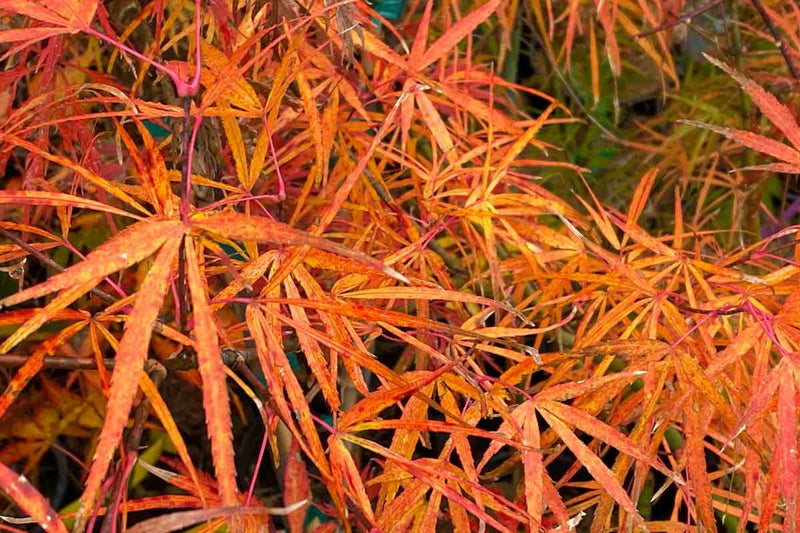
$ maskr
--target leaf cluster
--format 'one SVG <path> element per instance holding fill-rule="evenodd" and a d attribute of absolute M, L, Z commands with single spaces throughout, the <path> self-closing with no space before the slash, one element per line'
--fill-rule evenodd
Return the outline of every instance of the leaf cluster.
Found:
<path fill-rule="evenodd" d="M 292 531 L 629 531 L 796 530 L 798 521 L 799 251 L 788 185 L 767 197 L 784 175 L 800 174 L 800 131 L 794 106 L 753 80 L 796 88 L 797 26 L 781 21 L 800 12 L 792 1 L 758 2 L 734 10 L 732 45 L 786 36 L 769 58 L 737 52 L 735 69 L 726 48 L 682 51 L 669 42 L 696 17 L 713 17 L 723 2 L 690 8 L 679 2 L 500 1 L 461 4 L 409 1 L 402 20 L 390 21 L 366 3 L 305 0 L 247 1 L 0 0 L 0 169 L 0 264 L 0 367 L 0 488 L 14 505 L 3 518 L 14 527 L 35 522 L 48 531 L 267 531 L 280 526 Z M 657 80 L 661 111 L 641 121 L 624 91 L 643 93 L 641 82 Z M 601 201 L 594 192 L 610 174 L 605 164 L 628 179 Z M 539 72 L 522 80 L 520 66 Z"/>

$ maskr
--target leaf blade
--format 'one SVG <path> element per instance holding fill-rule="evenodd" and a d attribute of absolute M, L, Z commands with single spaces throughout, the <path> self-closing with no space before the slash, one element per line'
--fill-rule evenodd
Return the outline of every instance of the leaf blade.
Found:
<path fill-rule="evenodd" d="M 133 310 L 130 315 L 115 360 L 115 367 L 111 377 L 105 421 L 98 440 L 97 450 L 80 501 L 80 507 L 76 520 L 76 531 L 83 531 L 97 497 L 115 450 L 123 433 L 136 393 L 143 368 L 148 352 L 152 329 L 167 291 L 173 262 L 177 256 L 181 239 L 173 235 L 160 250 L 152 267 L 139 290 Z"/>
<path fill-rule="evenodd" d="M 220 495 L 225 506 L 234 506 L 238 505 L 230 409 L 224 366 L 221 358 L 216 326 L 209 305 L 204 281 L 199 269 L 200 258 L 191 239 L 187 237 L 185 242 L 188 283 L 193 307 L 195 324 L 194 333 L 197 345 L 198 365 L 203 384 L 203 403 L 206 414 L 206 420 Z"/>

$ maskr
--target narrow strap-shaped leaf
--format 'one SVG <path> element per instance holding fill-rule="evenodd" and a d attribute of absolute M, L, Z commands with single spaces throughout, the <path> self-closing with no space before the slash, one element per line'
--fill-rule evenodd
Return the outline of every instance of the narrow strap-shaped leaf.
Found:
<path fill-rule="evenodd" d="M 490 0 L 464 17 L 455 24 L 444 34 L 428 47 L 422 57 L 419 63 L 411 66 L 420 70 L 428 66 L 452 50 L 455 45 L 474 30 L 497 10 L 500 4 L 500 0 Z"/>
<path fill-rule="evenodd" d="M 174 261 L 177 256 L 181 239 L 174 235 L 166 242 L 159 252 L 153 265 L 138 292 L 134 308 L 129 317 L 115 360 L 115 367 L 111 377 L 111 383 L 104 424 L 100 434 L 94 460 L 87 479 L 84 492 L 80 500 L 80 509 L 76 517 L 75 531 L 83 531 L 94 506 L 115 450 L 119 444 L 131 410 L 149 348 L 153 324 L 157 317 L 167 291 Z"/>
<path fill-rule="evenodd" d="M 538 405 L 539 408 L 544 408 L 562 420 L 567 420 L 578 429 L 588 434 L 630 456 L 654 468 L 670 478 L 680 482 L 671 471 L 654 459 L 648 456 L 646 452 L 634 443 L 631 439 L 614 428 L 593 417 L 586 412 L 575 407 L 561 403 L 548 401 Z"/>
<path fill-rule="evenodd" d="M 37 330 L 45 323 L 50 320 L 66 307 L 91 290 L 103 277 L 95 277 L 67 289 L 62 292 L 45 306 L 36 310 L 33 316 L 30 318 L 11 335 L 0 345 L 0 354 L 5 354 Z"/>
<path fill-rule="evenodd" d="M 14 376 L 8 383 L 0 399 L 0 419 L 4 416 L 9 408 L 28 384 L 44 367 L 44 361 L 46 356 L 52 353 L 79 331 L 83 329 L 88 322 L 84 320 L 67 327 L 43 342 L 27 359 L 25 363 L 19 368 Z"/>
<path fill-rule="evenodd" d="M 102 177 L 97 175 L 81 165 L 65 157 L 53 154 L 30 142 L 13 135 L 0 133 L 0 139 L 22 148 L 73 171 L 96 186 L 106 191 L 145 215 L 149 214 L 148 210 L 126 193 L 118 186 Z"/>
<path fill-rule="evenodd" d="M 776 445 L 776 458 L 782 465 L 779 482 L 781 490 L 790 510 L 796 508 L 797 489 L 798 465 L 797 435 L 798 423 L 795 379 L 794 372 L 788 371 L 781 376 L 781 381 L 778 393 L 778 407 L 777 411 L 778 433 Z"/>
<path fill-rule="evenodd" d="M 178 236 L 183 230 L 181 223 L 176 221 L 141 221 L 125 229 L 90 253 L 84 261 L 70 267 L 40 284 L 14 294 L 0 301 L 0 306 L 5 307 L 13 305 L 82 283 L 87 280 L 102 277 L 134 264 L 151 255 L 169 238 Z"/>
<path fill-rule="evenodd" d="M 328 362 L 319 344 L 315 339 L 308 336 L 301 330 L 297 330 L 297 335 L 300 346 L 308 364 L 315 376 L 322 392 L 332 411 L 339 411 L 340 401 L 335 380 L 331 373 Z M 293 319 L 307 327 L 312 325 L 306 313 L 306 309 L 296 306 L 290 306 L 289 310 Z M 284 281 L 284 289 L 289 297 L 299 298 L 300 294 L 292 278 L 288 276 Z"/>
<path fill-rule="evenodd" d="M 310 499 L 311 494 L 310 481 L 304 460 L 297 441 L 293 439 L 292 444 L 286 459 L 286 463 L 284 475 L 284 485 L 283 498 L 285 506 L 291 506 L 299 502 Z M 304 530 L 303 526 L 306 514 L 305 510 L 297 510 L 286 515 L 290 533 L 302 533 Z"/>
<path fill-rule="evenodd" d="M 222 212 L 203 217 L 196 217 L 192 222 L 194 227 L 225 236 L 230 239 L 295 246 L 302 246 L 307 245 L 357 260 L 368 266 L 389 276 L 405 282 L 406 278 L 379 260 L 347 247 L 264 217 L 249 216 L 233 212 Z"/>
<path fill-rule="evenodd" d="M 643 520 L 627 493 L 611 471 L 593 451 L 585 444 L 557 417 L 546 410 L 539 410 L 539 412 L 564 443 L 594 478 L 604 490 L 606 490 L 625 511 L 631 514 L 638 523 L 642 524 Z"/>
<path fill-rule="evenodd" d="M 777 98 L 758 84 L 721 61 L 707 54 L 703 54 L 706 59 L 724 71 L 738 82 L 766 117 L 782 132 L 796 149 L 800 150 L 800 128 L 794 115 L 790 109 L 779 102 Z"/>
<path fill-rule="evenodd" d="M 60 33 L 73 33 L 83 29 L 90 25 L 97 9 L 98 0 L 66 0 L 59 2 L 37 2 L 30 0 L 0 0 L 0 10 L 8 11 L 26 16 L 59 27 L 57 28 L 45 28 Z M 3 42 L 2 35 L 9 32 L 0 32 L 0 42 Z"/>
<path fill-rule="evenodd" d="M 543 454 L 538 450 L 541 445 L 539 428 L 535 413 L 531 412 L 525 419 L 521 429 L 521 438 L 523 445 L 532 448 L 521 452 L 525 482 L 525 494 L 526 506 L 529 516 L 529 527 L 533 530 L 541 526 L 544 493 L 543 484 L 547 475 L 543 461 Z"/>
<path fill-rule="evenodd" d="M 6 204 L 11 205 L 36 205 L 58 207 L 73 207 L 90 209 L 133 218 L 139 218 L 138 216 L 106 204 L 92 200 L 68 194 L 43 191 L 30 191 L 0 190 L 0 205 Z"/>
<path fill-rule="evenodd" d="M 701 415 L 699 405 L 701 401 L 706 401 L 697 393 L 697 400 L 690 400 L 693 404 L 684 409 L 685 417 L 685 424 L 684 431 L 686 439 L 686 463 L 688 471 L 688 476 L 693 496 L 693 502 L 700 524 L 708 531 L 715 529 L 715 522 L 713 510 L 712 489 L 711 481 L 708 471 L 708 465 L 705 458 L 705 445 L 704 441 L 705 429 L 700 419 Z"/>
<path fill-rule="evenodd" d="M 206 414 L 206 420 L 217 481 L 223 504 L 227 506 L 234 506 L 238 504 L 230 408 L 224 365 L 221 357 L 216 327 L 208 301 L 205 284 L 199 268 L 200 259 L 191 238 L 187 237 L 185 242 L 188 284 L 190 289 L 195 323 L 194 334 L 197 345 L 198 366 L 203 385 L 203 403 Z"/>
<path fill-rule="evenodd" d="M 356 503 L 367 519 L 371 524 L 375 524 L 375 516 L 359 471 L 351 455 L 338 435 L 335 434 L 330 436 L 328 443 L 331 462 L 331 466 L 334 479 L 341 486 L 349 490 L 349 497 Z"/>
<path fill-rule="evenodd" d="M 17 473 L 4 464 L 0 462 L 0 489 L 8 495 L 19 507 L 39 524 L 43 530 L 49 533 L 67 533 L 67 529 L 59 517 L 58 513 L 54 510 L 47 499 L 29 482 L 25 476 Z"/>
<path fill-rule="evenodd" d="M 697 121 L 689 120 L 680 120 L 679 122 L 685 124 L 706 129 L 724 136 L 740 144 L 776 158 L 793 165 L 800 165 L 800 152 L 785 144 L 770 138 L 749 131 L 726 128 Z"/>

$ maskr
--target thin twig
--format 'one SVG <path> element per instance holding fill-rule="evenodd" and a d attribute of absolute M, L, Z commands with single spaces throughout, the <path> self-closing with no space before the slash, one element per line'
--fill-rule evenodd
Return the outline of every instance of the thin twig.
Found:
<path fill-rule="evenodd" d="M 764 21 L 770 33 L 775 40 L 778 47 L 782 54 L 792 77 L 796 80 L 800 80 L 800 72 L 795 64 L 789 52 L 784 39 L 781 36 L 776 27 L 772 18 L 766 10 L 760 0 L 751 0 L 754 6 Z"/>
<path fill-rule="evenodd" d="M 223 361 L 235 372 L 243 377 L 259 396 L 263 400 L 269 398 L 269 393 L 267 389 L 254 374 L 248 365 L 246 357 L 246 351 L 222 349 Z"/>
<path fill-rule="evenodd" d="M 70 370 L 96 370 L 98 361 L 92 357 L 83 357 L 79 358 L 59 356 L 46 356 L 42 362 L 43 367 L 47 369 Z M 162 361 L 160 364 L 169 372 L 196 369 L 198 364 L 196 358 L 179 356 Z M 30 355 L 14 354 L 7 354 L 0 357 L 0 367 L 14 368 L 23 366 L 29 359 Z M 234 351 L 237 356 L 241 356 L 247 365 L 257 358 L 254 350 L 243 349 Z M 113 370 L 115 363 L 114 358 L 106 358 L 101 360 L 106 369 Z M 234 369 L 235 358 L 229 358 L 223 357 L 223 361 Z"/>
<path fill-rule="evenodd" d="M 17 236 L 5 229 L 0 227 L 0 234 L 1 234 L 44 263 L 59 272 L 62 272 L 66 270 L 65 268 L 37 249 Z M 113 303 L 117 301 L 117 298 L 106 292 L 96 288 L 92 288 L 91 292 L 97 296 L 109 302 Z"/>
<path fill-rule="evenodd" d="M 183 97 L 183 121 L 181 147 L 181 161 L 182 169 L 180 191 L 180 212 L 181 218 L 184 223 L 188 222 L 188 209 L 190 204 L 191 162 L 191 152 L 192 148 L 191 141 L 192 122 L 191 109 L 192 97 Z"/>
<path fill-rule="evenodd" d="M 650 29 L 637 34 L 632 37 L 635 40 L 652 34 L 661 32 L 686 22 L 688 23 L 691 19 L 704 13 L 712 9 L 723 2 L 721 0 L 714 0 L 691 11 L 683 13 L 675 19 L 662 24 L 655 28 Z"/>
<path fill-rule="evenodd" d="M 57 356 L 49 356 L 44 358 L 42 362 L 44 368 L 67 370 L 95 370 L 98 366 L 95 358 L 77 358 Z M 7 367 L 14 368 L 23 366 L 31 356 L 25 355 L 7 354 L 0 358 L 0 367 Z M 113 369 L 114 365 L 114 359 L 103 359 L 103 365 L 108 369 Z"/>
<path fill-rule="evenodd" d="M 112 499 L 102 524 L 101 533 L 115 533 L 120 506 L 128 484 L 128 480 L 136 464 L 140 444 L 143 434 L 145 425 L 150 413 L 150 401 L 144 397 L 137 408 L 134 418 L 134 422 L 127 439 L 125 447 L 125 455 L 121 457 L 111 490 Z M 167 375 L 167 369 L 155 360 L 151 359 L 146 362 L 146 372 L 157 387 L 163 382 Z"/>
<path fill-rule="evenodd" d="M 183 120 L 181 161 L 182 167 L 180 190 L 180 215 L 183 222 L 188 224 L 188 215 L 191 191 L 191 129 L 192 125 L 191 108 L 192 97 L 187 96 L 183 98 Z M 189 303 L 186 270 L 186 263 L 187 259 L 185 245 L 182 244 L 179 258 L 177 284 L 179 316 L 179 331 L 185 332 L 187 323 Z"/>
<path fill-rule="evenodd" d="M 4 228 L 0 227 L 0 233 L 29 253 L 58 272 L 63 272 L 67 269 L 54 261 L 48 256 Z M 95 287 L 89 290 L 93 294 L 110 303 L 115 303 L 119 301 L 119 298 L 106 292 L 101 289 Z M 153 330 L 157 332 L 162 331 L 165 324 L 162 319 L 157 318 L 153 325 Z M 96 368 L 94 364 L 87 368 Z M 94 363 L 94 358 L 90 360 Z M 9 365 L 13 367 L 18 365 Z"/>

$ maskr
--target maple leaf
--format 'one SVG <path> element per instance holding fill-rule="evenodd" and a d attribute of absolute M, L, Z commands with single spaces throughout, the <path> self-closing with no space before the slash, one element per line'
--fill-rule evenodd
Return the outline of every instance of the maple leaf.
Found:
<path fill-rule="evenodd" d="M 0 42 L 8 42 L 40 39 L 66 33 L 74 34 L 87 28 L 91 23 L 97 9 L 98 0 L 60 0 L 56 2 L 48 0 L 0 0 L 0 10 L 16 13 L 47 24 L 47 26 L 7 30 L 0 33 Z"/>
<path fill-rule="evenodd" d="M 780 163 L 774 163 L 747 167 L 742 170 L 762 170 L 780 173 L 800 173 L 800 128 L 791 110 L 779 102 L 775 96 L 765 90 L 761 86 L 724 63 L 704 53 L 707 60 L 723 70 L 737 81 L 771 123 L 783 133 L 789 141 L 790 145 L 775 140 L 753 132 L 727 128 L 690 120 L 682 120 L 678 122 L 707 129 L 722 135 L 742 145 L 778 159 Z"/>

